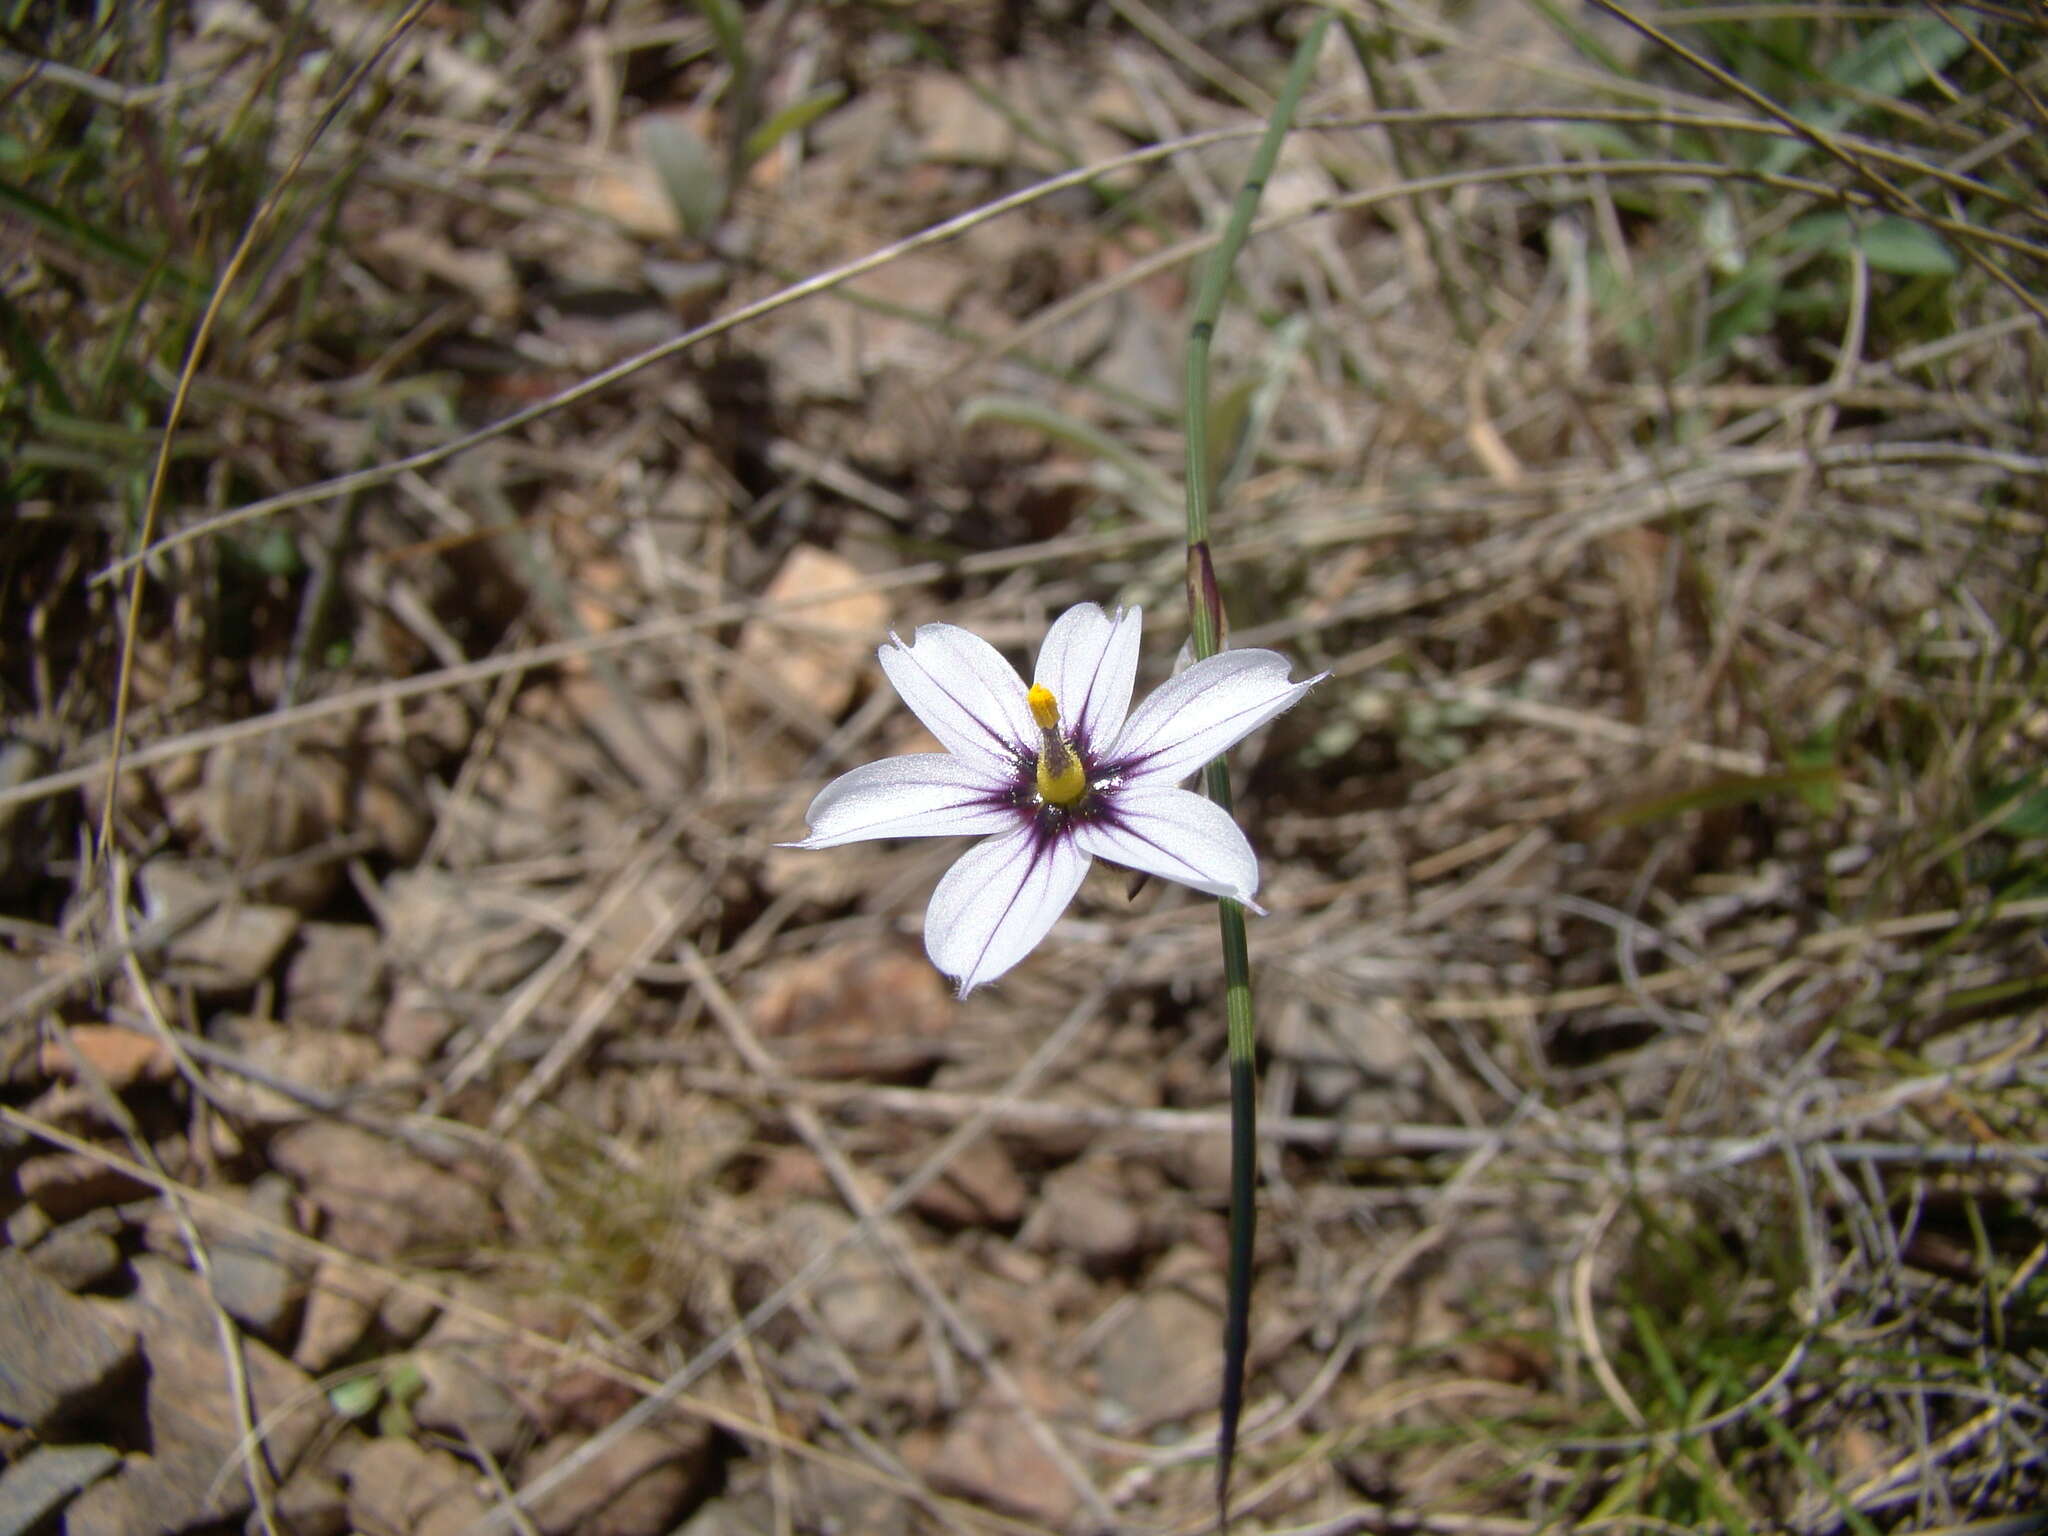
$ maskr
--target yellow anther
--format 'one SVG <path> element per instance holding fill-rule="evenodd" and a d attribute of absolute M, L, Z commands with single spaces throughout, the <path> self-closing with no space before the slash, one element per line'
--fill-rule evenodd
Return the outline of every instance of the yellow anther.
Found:
<path fill-rule="evenodd" d="M 1051 690 L 1041 685 L 1032 685 L 1027 696 L 1029 706 L 1035 721 L 1042 731 L 1055 730 L 1059 723 L 1058 704 Z"/>
<path fill-rule="evenodd" d="M 1048 805 L 1067 807 L 1077 804 L 1086 794 L 1089 787 L 1085 771 L 1079 757 L 1061 734 L 1057 701 L 1050 689 L 1034 684 L 1027 695 L 1031 713 L 1041 732 L 1042 746 L 1036 765 L 1036 786 L 1041 799 Z"/>

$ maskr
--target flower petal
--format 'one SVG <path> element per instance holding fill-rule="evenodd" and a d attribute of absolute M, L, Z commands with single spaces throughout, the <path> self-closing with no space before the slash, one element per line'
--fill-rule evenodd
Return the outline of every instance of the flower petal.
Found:
<path fill-rule="evenodd" d="M 1072 899 L 1090 863 L 1070 836 L 1051 831 L 1036 821 L 975 845 L 954 864 L 936 887 L 926 914 L 925 941 L 928 955 L 938 970 L 957 979 L 959 996 L 1009 970 L 1035 948 Z"/>
<path fill-rule="evenodd" d="M 1267 649 L 1228 650 L 1191 666 L 1153 692 L 1130 717 L 1113 749 L 1103 756 L 1103 771 L 1123 773 L 1127 784 L 1174 785 L 1213 760 L 1253 730 L 1290 707 L 1326 673 L 1296 684 L 1287 681 L 1287 658 Z"/>
<path fill-rule="evenodd" d="M 871 762 L 836 778 L 817 794 L 805 815 L 811 834 L 791 847 L 817 849 L 873 838 L 984 834 L 1006 830 L 1015 825 L 1021 810 L 1009 800 L 1015 785 L 1005 776 L 995 775 L 981 758 L 934 753 L 908 755 Z"/>
<path fill-rule="evenodd" d="M 1175 787 L 1125 787 L 1106 796 L 1098 814 L 1075 823 L 1074 840 L 1083 852 L 1126 867 L 1250 904 L 1259 884 L 1256 857 L 1243 832 L 1222 808 L 1204 797 Z"/>
<path fill-rule="evenodd" d="M 879 648 L 879 661 L 904 702 L 950 751 L 1006 760 L 1035 751 L 1039 735 L 1029 711 L 1025 684 L 990 643 L 957 626 L 937 623 L 920 626 L 908 646 L 892 633 L 890 644 Z"/>
<path fill-rule="evenodd" d="M 1128 713 L 1137 668 L 1142 612 L 1138 609 L 1120 610 L 1113 619 L 1094 603 L 1082 603 L 1067 610 L 1051 627 L 1038 654 L 1034 682 L 1051 690 L 1059 705 L 1066 734 L 1082 749 L 1100 751 L 1114 743 Z"/>

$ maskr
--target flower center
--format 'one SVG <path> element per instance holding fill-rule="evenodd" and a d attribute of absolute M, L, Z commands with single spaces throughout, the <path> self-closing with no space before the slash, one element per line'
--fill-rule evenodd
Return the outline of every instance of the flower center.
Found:
<path fill-rule="evenodd" d="M 1064 808 L 1073 806 L 1084 798 L 1090 788 L 1080 757 L 1061 733 L 1057 700 L 1049 689 L 1035 684 L 1029 689 L 1028 702 L 1033 717 L 1041 732 L 1042 744 L 1036 767 L 1036 787 L 1041 798 L 1046 804 Z"/>

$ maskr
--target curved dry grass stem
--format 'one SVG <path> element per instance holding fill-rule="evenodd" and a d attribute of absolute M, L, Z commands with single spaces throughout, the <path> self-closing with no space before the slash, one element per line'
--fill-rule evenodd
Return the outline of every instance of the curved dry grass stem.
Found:
<path fill-rule="evenodd" d="M 1091 163 L 976 207 L 854 260 L 830 268 L 606 368 L 534 404 L 436 447 L 254 502 L 196 522 L 111 563 L 92 578 L 98 584 L 131 572 L 138 563 L 279 512 L 352 495 L 441 464 L 596 396 L 654 365 L 1035 203 L 1123 170 L 1259 134 L 1262 128 L 1228 128 L 1199 133 Z M 1800 178 L 1687 161 L 1600 161 L 1577 167 L 1547 164 L 1440 175 L 1330 201 L 1313 209 L 1260 221 L 1250 231 L 1258 236 L 1313 218 L 1467 186 L 1539 178 L 1617 175 L 1747 180 L 1828 201 L 1880 206 L 1880 200 Z M 1793 127 L 1733 117 L 1627 109 L 1501 113 L 1397 110 L 1300 120 L 1297 132 L 1523 123 L 1665 126 L 1788 137 L 1797 135 Z M 1043 330 L 1137 280 L 1208 252 L 1219 236 L 1195 236 L 1050 309 L 974 361 L 978 367 L 1028 342 Z M 1938 215 L 1919 214 L 1928 226 L 1959 237 L 1976 237 L 2046 262 L 2048 247 Z M 1983 191 L 1979 184 L 1907 156 L 1895 157 L 1916 171 L 1951 181 L 1958 190 Z M 1880 161 L 1897 152 L 1842 140 Z"/>
<path fill-rule="evenodd" d="M 412 0 L 408 8 L 388 24 L 382 37 L 341 83 L 334 96 L 250 218 L 218 278 L 187 349 L 159 435 L 159 446 L 146 495 L 136 554 L 123 564 L 129 581 L 113 703 L 113 713 L 102 812 L 94 843 L 97 856 L 104 858 L 111 847 L 121 755 L 124 745 L 148 561 L 155 548 L 155 533 L 169 479 L 174 446 L 205 351 L 227 299 L 261 235 L 318 142 L 402 38 L 426 11 L 432 0 Z"/>

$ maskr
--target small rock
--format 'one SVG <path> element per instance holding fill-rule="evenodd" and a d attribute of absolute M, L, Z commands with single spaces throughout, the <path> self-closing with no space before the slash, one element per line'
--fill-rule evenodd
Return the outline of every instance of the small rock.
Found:
<path fill-rule="evenodd" d="M 291 1358 L 310 1373 L 324 1373 L 349 1355 L 366 1336 L 386 1290 L 385 1283 L 347 1265 L 325 1263 L 319 1267 L 307 1292 L 297 1345 Z"/>
<path fill-rule="evenodd" d="M 1008 1154 L 996 1139 L 982 1138 L 952 1160 L 940 1178 L 927 1186 L 913 1201 L 916 1209 L 927 1217 L 952 1227 L 1009 1227 L 1022 1219 L 1029 1191 Z"/>
<path fill-rule="evenodd" d="M 603 747 L 607 756 L 653 800 L 672 800 L 686 788 L 685 765 L 699 726 L 694 712 L 675 701 L 641 698 L 599 676 L 565 677 L 558 689 L 558 701 L 577 726 Z"/>
<path fill-rule="evenodd" d="M 99 1216 L 116 1217 L 115 1211 L 94 1212 L 54 1230 L 28 1251 L 28 1259 L 41 1271 L 69 1291 L 78 1292 L 103 1283 L 121 1267 L 124 1258 L 112 1232 L 119 1229 L 118 1219 L 102 1222 Z"/>
<path fill-rule="evenodd" d="M 378 1307 L 377 1315 L 382 1330 L 396 1341 L 409 1344 L 417 1340 L 433 1324 L 441 1305 L 431 1294 L 407 1286 L 393 1286 L 384 1296 Z"/>
<path fill-rule="evenodd" d="M 1044 171 L 1054 168 L 1058 156 L 1043 143 L 1020 133 L 1015 112 L 996 106 L 996 102 L 1029 101 L 1028 84 L 1018 70 L 1006 69 L 997 81 L 977 81 L 948 69 L 926 68 L 911 77 L 908 106 L 910 119 L 918 132 L 921 156 L 934 161 L 1008 167 L 1026 165 Z"/>
<path fill-rule="evenodd" d="M 130 1261 L 138 1286 L 129 1301 L 96 1303 L 109 1317 L 134 1321 L 147 1365 L 142 1393 L 149 1454 L 134 1456 L 75 1500 L 66 1515 L 66 1536 L 130 1536 L 139 1531 L 171 1531 L 241 1517 L 252 1507 L 246 1478 L 239 1474 L 242 1439 L 212 1307 L 197 1276 L 146 1253 Z M 244 1340 L 242 1352 L 257 1421 L 263 1426 L 265 1455 L 280 1475 L 287 1477 L 327 1417 L 325 1406 L 310 1379 L 256 1340 Z"/>
<path fill-rule="evenodd" d="M 1128 1200 L 1114 1171 L 1101 1161 L 1090 1161 L 1062 1168 L 1044 1181 L 1039 1208 L 1032 1215 L 1023 1234 L 1026 1245 L 1040 1251 L 1070 1253 L 1094 1273 L 1121 1268 L 1135 1262 L 1151 1245 L 1144 1215 Z"/>
<path fill-rule="evenodd" d="M 245 991 L 268 975 L 299 924 L 299 914 L 290 907 L 248 903 L 229 895 L 207 916 L 175 937 L 165 951 L 174 979 L 203 994 Z M 218 882 L 175 860 L 157 858 L 142 869 L 141 878 L 148 914 L 153 918 L 177 911 L 219 890 Z"/>
<path fill-rule="evenodd" d="M 935 1488 L 1057 1529 L 1064 1527 L 1078 1510 L 1078 1496 L 1055 1461 L 1020 1422 L 1016 1409 L 986 1388 L 973 1403 L 953 1419 L 924 1473 Z"/>
<path fill-rule="evenodd" d="M 596 1431 L 614 1422 L 639 1400 L 637 1392 L 608 1373 L 588 1366 L 576 1366 L 552 1372 L 543 1389 L 539 1415 L 544 1434 L 566 1431 Z"/>
<path fill-rule="evenodd" d="M 0 1252 L 0 1419 L 25 1426 L 47 1440 L 50 1430 L 90 1405 L 136 1363 L 138 1344 L 136 1326 L 91 1301 L 73 1296 L 17 1252 Z"/>
<path fill-rule="evenodd" d="M 870 1237 L 838 1249 L 832 1268 L 812 1286 L 813 1305 L 826 1332 L 848 1353 L 882 1357 L 896 1351 L 917 1328 L 920 1314 L 915 1300 Z M 839 1208 L 820 1201 L 798 1201 L 782 1210 L 768 1233 L 790 1270 L 803 1265 L 824 1248 L 838 1244 L 854 1225 L 853 1218 Z"/>
<path fill-rule="evenodd" d="M 472 1182 L 438 1167 L 388 1139 L 340 1122 L 314 1121 L 288 1127 L 274 1138 L 269 1149 L 273 1166 L 292 1176 L 326 1216 L 326 1240 L 350 1253 L 378 1262 L 390 1262 L 434 1247 L 462 1252 L 492 1237 L 498 1224 L 490 1201 Z"/>
<path fill-rule="evenodd" d="M 491 1507 L 477 1492 L 473 1475 L 451 1455 L 422 1448 L 411 1440 L 387 1437 L 373 1440 L 356 1458 L 348 1470 L 348 1518 L 359 1536 L 455 1536 L 486 1521 Z"/>
<path fill-rule="evenodd" d="M 31 1090 L 40 1086 L 45 1080 L 40 1064 L 38 1028 L 31 1020 L 17 1020 L 11 1024 L 0 1026 L 0 1086 L 12 1090 Z M 19 999 L 44 978 L 29 962 L 0 949 L 0 996 Z M 0 1152 L 27 1144 L 25 1134 L 10 1127 L 0 1127 Z"/>
<path fill-rule="evenodd" d="M 39 1242 L 54 1229 L 54 1224 L 40 1206 L 23 1204 L 10 1214 L 0 1229 L 0 1234 L 4 1234 L 4 1241 L 0 1241 L 0 1247 L 26 1249 Z"/>
<path fill-rule="evenodd" d="M 810 1077 L 887 1079 L 903 1077 L 929 1066 L 940 1040 L 956 1023 L 959 1008 L 940 975 L 924 958 L 899 945 L 858 942 L 833 946 L 806 960 L 779 968 L 753 1006 L 755 1027 L 792 1073 Z"/>
<path fill-rule="evenodd" d="M 772 1529 L 776 1516 L 775 1501 L 765 1487 L 729 1492 L 707 1501 L 694 1512 L 688 1521 L 677 1529 L 675 1536 L 756 1536 L 759 1532 Z M 863 1536 L 872 1531 L 878 1536 L 899 1536 L 895 1530 L 885 1525 L 878 1530 L 856 1515 L 856 1522 L 844 1528 L 862 1532 Z"/>
<path fill-rule="evenodd" d="M 40 1054 L 42 1070 L 52 1077 L 83 1078 L 78 1059 L 83 1058 L 113 1090 L 120 1091 L 140 1080 L 160 1081 L 169 1078 L 174 1068 L 168 1048 L 157 1037 L 115 1025 L 76 1024 L 69 1027 L 68 1038 L 45 1039 Z"/>
<path fill-rule="evenodd" d="M 239 1226 L 231 1230 L 206 1232 L 216 1295 L 227 1312 L 258 1336 L 275 1345 L 282 1345 L 304 1288 L 291 1260 L 291 1251 L 277 1235 L 255 1227 Z M 275 1173 L 265 1173 L 254 1182 L 245 1201 L 249 1209 L 271 1226 L 291 1229 L 295 1196 L 289 1181 Z"/>
<path fill-rule="evenodd" d="M 763 601 L 773 604 L 798 602 L 815 594 L 841 592 L 846 595 L 806 604 L 783 616 L 751 618 L 741 630 L 739 656 L 776 679 L 786 691 L 831 721 L 847 707 L 870 668 L 872 648 L 888 629 L 890 603 L 881 590 L 849 591 L 862 585 L 865 574 L 842 557 L 815 546 L 799 545 L 792 550 L 766 588 Z"/>
<path fill-rule="evenodd" d="M 43 1527 L 47 1518 L 79 1492 L 93 1483 L 121 1462 L 120 1454 L 103 1445 L 38 1446 L 0 1473 L 0 1536 L 24 1536 Z"/>
<path fill-rule="evenodd" d="M 691 1506 L 710 1462 L 711 1436 L 708 1428 L 691 1424 L 682 1438 L 645 1426 L 628 1431 L 564 1481 L 533 1502 L 530 1514 L 545 1536 L 661 1536 L 675 1527 Z M 588 1437 L 563 1434 L 542 1447 L 525 1471 L 528 1482 L 588 1444 Z"/>
<path fill-rule="evenodd" d="M 199 826 L 210 846 L 241 869 L 303 851 L 338 830 L 328 807 L 342 793 L 340 765 L 320 755 L 290 749 L 280 752 L 277 741 L 269 738 L 226 744 L 207 755 L 201 782 L 193 796 Z M 313 911 L 328 900 L 339 882 L 338 866 L 330 862 L 305 865 L 278 878 L 259 894 L 297 911 Z"/>
<path fill-rule="evenodd" d="M 383 906 L 384 936 L 395 965 L 431 987 L 448 991 L 509 992 L 556 948 L 556 936 L 536 930 L 527 916 L 483 899 L 471 881 L 436 869 L 397 870 L 385 881 Z"/>
<path fill-rule="evenodd" d="M 405 754 L 385 745 L 364 750 L 356 749 L 344 754 L 345 800 L 335 811 L 337 825 L 361 827 L 375 838 L 380 849 L 398 865 L 409 865 L 418 859 L 432 830 L 424 786 Z"/>
<path fill-rule="evenodd" d="M 97 1134 L 112 1129 L 114 1124 L 101 1091 L 82 1082 L 59 1082 L 51 1084 L 24 1108 L 24 1113 L 38 1120 L 86 1135 Z"/>
<path fill-rule="evenodd" d="M 450 798 L 443 809 L 447 859 L 457 867 L 473 867 L 533 857 L 559 842 L 576 796 L 577 777 L 567 760 L 571 743 L 560 732 L 516 715 L 505 723 L 495 750 L 484 762 L 468 796 Z"/>
<path fill-rule="evenodd" d="M 415 983 L 408 983 L 401 986 L 385 1010 L 379 1033 L 379 1043 L 390 1056 L 416 1062 L 427 1062 L 434 1058 L 448 1039 L 462 1025 L 460 1016 L 439 1002 L 433 990 Z"/>
<path fill-rule="evenodd" d="M 411 1407 L 414 1420 L 424 1428 L 441 1432 L 457 1443 L 472 1442 L 499 1459 L 508 1456 L 519 1446 L 526 1429 L 526 1416 L 519 1400 L 504 1383 L 513 1378 L 505 1357 L 505 1337 L 462 1311 L 447 1310 L 419 1342 L 411 1358 L 425 1386 Z"/>
<path fill-rule="evenodd" d="M 799 1507 L 831 1512 L 827 1522 L 838 1531 L 866 1536 L 910 1536 L 922 1528 L 923 1511 L 892 1489 L 846 1469 L 852 1448 L 830 1439 L 819 1448 L 842 1452 L 835 1460 L 808 1461 L 792 1467 Z M 764 1526 L 740 1527 L 733 1536 L 747 1530 L 760 1531 Z M 693 1522 L 688 1536 L 701 1536 Z M 771 1499 L 770 1528 L 774 1518 Z"/>
<path fill-rule="evenodd" d="M 264 1075 L 333 1099 L 373 1079 L 389 1065 L 377 1043 L 368 1037 L 321 1026 L 286 1024 L 235 1014 L 223 1014 L 210 1021 L 205 1032 L 210 1041 L 236 1053 L 241 1060 Z M 302 1102 L 258 1081 L 256 1077 L 233 1074 L 216 1084 L 215 1093 L 226 1107 L 252 1120 L 270 1123 L 301 1120 L 305 1112 Z"/>
<path fill-rule="evenodd" d="M 302 1469 L 276 1491 L 273 1501 L 279 1531 L 291 1536 L 343 1536 L 349 1529 L 348 1495 L 339 1482 L 323 1473 Z M 253 1512 L 245 1528 L 245 1536 L 264 1536 L 258 1517 Z"/>
<path fill-rule="evenodd" d="M 287 963 L 284 993 L 284 1015 L 295 1024 L 339 1028 L 365 1026 L 374 1016 L 382 969 L 382 937 L 369 925 L 312 922 L 301 927 L 297 949 Z"/>
<path fill-rule="evenodd" d="M 1114 1420 L 1104 1425 L 1113 1432 L 1148 1426 L 1199 1410 L 1210 1402 L 1221 1366 L 1218 1315 L 1194 1299 L 1170 1286 L 1148 1290 L 1109 1330 L 1095 1355 L 1105 1408 L 1117 1409 Z"/>
<path fill-rule="evenodd" d="M 39 1205 L 52 1220 L 60 1224 L 98 1208 L 125 1203 L 151 1193 L 154 1187 L 85 1153 L 53 1152 L 26 1159 L 15 1172 L 21 1195 Z"/>

